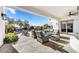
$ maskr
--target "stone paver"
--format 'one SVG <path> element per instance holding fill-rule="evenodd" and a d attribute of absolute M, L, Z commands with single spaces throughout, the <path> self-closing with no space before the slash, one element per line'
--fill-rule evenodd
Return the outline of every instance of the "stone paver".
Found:
<path fill-rule="evenodd" d="M 19 38 L 18 42 L 14 43 L 16 44 L 4 44 L 0 49 L 0 53 L 18 53 L 16 52 L 24 53 L 69 53 L 67 52 L 75 53 L 75 51 L 70 47 L 69 43 L 69 39 L 65 39 L 61 38 L 60 41 L 55 41 L 51 40 L 48 42 L 44 44 L 42 44 L 35 39 L 34 39 L 31 37 L 27 37 L 23 35 L 19 34 L 19 36 L 18 34 Z M 17 50 L 18 51 L 16 51 L 16 50 Z"/>
<path fill-rule="evenodd" d="M 17 53 L 17 51 L 13 48 L 11 44 L 5 44 L 1 47 L 0 48 L 0 53 Z"/>
<path fill-rule="evenodd" d="M 48 52 L 52 53 L 56 53 L 55 50 L 54 50 L 51 48 L 44 45 L 43 45 L 37 41 L 38 40 L 31 38 L 33 37 L 29 37 L 23 36 L 21 35 L 19 40 L 16 44 L 12 44 L 15 49 L 19 51 L 17 52 L 23 53 L 27 53 L 25 52 L 30 53 L 50 53 Z M 58 52 L 57 51 L 57 53 L 58 53 Z"/>
<path fill-rule="evenodd" d="M 60 41 L 56 41 L 58 42 L 51 40 L 48 42 L 44 44 L 39 43 L 36 39 L 34 39 L 31 37 L 27 37 L 23 35 L 19 35 L 19 40 L 16 44 L 12 44 L 12 45 L 18 52 L 23 53 L 66 53 L 70 52 L 73 53 L 74 51 L 73 50 L 69 45 L 69 39 L 66 39 L 60 38 Z"/>

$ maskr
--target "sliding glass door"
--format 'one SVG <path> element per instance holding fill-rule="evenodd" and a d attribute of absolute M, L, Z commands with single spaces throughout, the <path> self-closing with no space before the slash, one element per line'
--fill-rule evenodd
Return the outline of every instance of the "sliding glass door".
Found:
<path fill-rule="evenodd" d="M 61 32 L 64 33 L 73 33 L 73 21 L 65 21 L 61 22 Z"/>
<path fill-rule="evenodd" d="M 67 32 L 68 32 L 72 33 L 73 31 L 73 23 L 68 23 L 67 26 Z"/>
<path fill-rule="evenodd" d="M 63 22 L 61 25 L 61 30 L 62 32 L 66 32 L 66 23 Z"/>

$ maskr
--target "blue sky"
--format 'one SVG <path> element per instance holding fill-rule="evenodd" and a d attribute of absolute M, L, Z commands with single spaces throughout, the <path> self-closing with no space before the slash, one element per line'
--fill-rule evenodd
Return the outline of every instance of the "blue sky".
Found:
<path fill-rule="evenodd" d="M 5 13 L 6 14 L 8 14 L 6 15 L 12 18 L 17 19 L 25 20 L 30 21 L 28 22 L 32 25 L 40 26 L 38 25 L 50 24 L 47 18 L 46 18 L 32 14 L 28 13 L 29 12 L 25 12 L 18 10 L 13 10 L 15 9 L 5 7 L 5 11 L 4 9 Z"/>

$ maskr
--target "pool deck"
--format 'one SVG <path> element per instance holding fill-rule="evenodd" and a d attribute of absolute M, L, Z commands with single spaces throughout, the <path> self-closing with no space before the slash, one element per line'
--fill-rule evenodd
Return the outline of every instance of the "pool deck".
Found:
<path fill-rule="evenodd" d="M 20 36 L 20 37 L 19 41 L 15 44 L 12 44 L 12 45 L 18 52 L 23 53 L 36 53 L 43 52 L 41 53 L 46 52 L 53 52 L 54 53 L 55 52 L 52 48 L 45 46 L 40 43 L 35 39 L 31 38 L 33 37 Z"/>
<path fill-rule="evenodd" d="M 19 39 L 18 42 L 17 42 L 14 44 L 11 45 L 20 53 L 70 53 L 67 51 L 70 50 L 72 54 L 73 53 L 76 51 L 73 51 L 72 50 L 69 45 L 69 39 L 62 39 L 59 41 L 58 42 L 51 40 L 49 42 L 42 44 L 35 39 L 31 37 L 28 37 L 23 35 L 19 35 Z M 68 50 L 67 50 L 67 49 L 68 49 Z"/>
<path fill-rule="evenodd" d="M 5 44 L 1 47 L 0 48 L 0 53 L 18 53 L 13 47 L 11 44 Z"/>
<path fill-rule="evenodd" d="M 4 44 L 0 49 L 0 53 L 78 53 L 72 49 L 69 44 L 69 39 L 65 38 L 60 38 L 60 41 L 56 41 L 49 39 L 49 42 L 47 42 L 43 44 L 41 44 L 41 43 L 37 41 L 38 40 L 31 37 L 29 37 L 19 34 L 18 33 L 19 39 L 14 45 L 14 43 L 10 44 Z"/>

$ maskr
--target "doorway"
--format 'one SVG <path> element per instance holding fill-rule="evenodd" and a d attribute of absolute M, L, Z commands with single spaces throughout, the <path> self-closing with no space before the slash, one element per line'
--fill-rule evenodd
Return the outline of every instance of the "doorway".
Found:
<path fill-rule="evenodd" d="M 66 34 L 64 33 L 68 34 L 72 34 L 73 32 L 73 21 L 69 20 L 67 21 L 62 21 L 61 24 L 61 33 L 63 33 Z"/>

